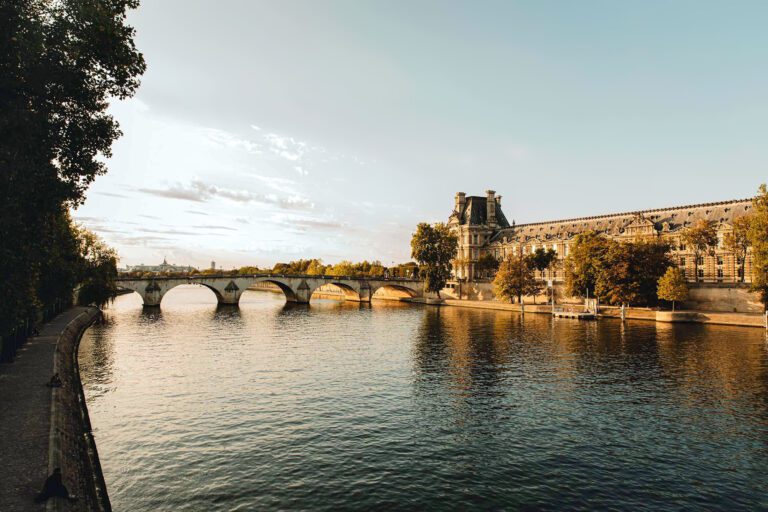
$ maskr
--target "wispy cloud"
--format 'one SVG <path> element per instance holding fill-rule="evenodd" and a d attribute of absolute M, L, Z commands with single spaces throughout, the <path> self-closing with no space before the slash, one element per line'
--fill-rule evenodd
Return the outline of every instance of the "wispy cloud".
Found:
<path fill-rule="evenodd" d="M 111 197 L 122 198 L 128 198 L 128 196 L 122 194 L 107 192 L 94 192 L 94 194 Z"/>
<path fill-rule="evenodd" d="M 257 143 L 225 131 L 211 128 L 206 128 L 204 132 L 209 141 L 213 142 L 214 144 L 233 149 L 240 149 L 253 154 L 260 154 L 264 151 L 261 150 L 261 145 Z"/>
<path fill-rule="evenodd" d="M 306 150 L 307 145 L 305 142 L 299 141 L 289 136 L 284 136 L 274 133 L 269 133 L 264 136 L 269 151 L 278 156 L 292 162 L 296 162 L 302 158 Z"/>
<path fill-rule="evenodd" d="M 218 230 L 237 231 L 237 229 L 235 228 L 230 227 L 226 226 L 208 225 L 195 225 L 190 227 L 197 229 L 211 229 Z"/>
<path fill-rule="evenodd" d="M 255 193 L 247 190 L 234 190 L 207 184 L 195 179 L 187 185 L 175 184 L 163 189 L 151 188 L 141 188 L 137 190 L 143 193 L 156 196 L 202 203 L 218 197 L 228 199 L 236 202 L 247 203 L 253 202 L 276 205 L 285 209 L 309 210 L 315 206 L 308 198 L 296 194 L 282 197 L 272 194 Z"/>
<path fill-rule="evenodd" d="M 315 218 L 303 216 L 278 214 L 272 216 L 271 220 L 276 224 L 285 228 L 290 229 L 296 232 L 306 232 L 310 230 L 327 231 L 335 231 L 343 228 L 346 229 L 348 225 L 333 218 Z"/>

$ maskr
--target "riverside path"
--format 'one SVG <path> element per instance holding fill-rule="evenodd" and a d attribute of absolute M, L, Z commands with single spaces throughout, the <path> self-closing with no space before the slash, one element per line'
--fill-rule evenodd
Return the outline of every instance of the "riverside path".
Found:
<path fill-rule="evenodd" d="M 59 315 L 42 327 L 39 336 L 30 338 L 18 351 L 14 363 L 0 363 L 0 457 L 2 461 L 2 474 L 0 478 L 0 510 L 7 512 L 45 510 L 45 504 L 34 504 L 35 495 L 40 491 L 48 473 L 52 389 L 45 385 L 52 376 L 56 345 L 61 333 L 70 322 L 89 308 L 75 307 Z"/>

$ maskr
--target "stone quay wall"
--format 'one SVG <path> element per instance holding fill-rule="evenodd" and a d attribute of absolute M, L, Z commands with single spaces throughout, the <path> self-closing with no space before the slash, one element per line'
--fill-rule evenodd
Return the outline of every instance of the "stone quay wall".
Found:
<path fill-rule="evenodd" d="M 57 343 L 54 358 L 54 372 L 58 372 L 63 386 L 52 389 L 51 414 L 51 428 L 49 440 L 49 474 L 57 467 L 61 468 L 64 482 L 70 493 L 78 496 L 77 501 L 70 501 L 58 498 L 49 499 L 46 506 L 46 511 L 87 511 L 110 512 L 111 508 L 92 432 L 84 394 L 80 378 L 77 357 L 79 344 L 85 330 L 101 317 L 101 311 L 96 307 L 86 309 L 68 324 L 61 334 Z"/>
<path fill-rule="evenodd" d="M 735 283 L 724 284 L 706 283 L 689 283 L 689 300 L 677 305 L 679 309 L 711 312 L 761 314 L 764 310 L 758 293 L 751 291 L 749 284 Z M 449 283 L 448 287 L 441 291 L 441 296 L 445 298 L 475 301 L 495 301 L 492 283 L 486 280 L 478 280 L 469 282 L 462 282 L 460 288 L 458 283 Z M 564 283 L 554 283 L 557 304 L 583 304 L 583 299 L 575 298 L 566 296 Z M 545 304 L 550 300 L 545 293 L 535 298 L 536 303 Z M 525 297 L 526 304 L 534 302 L 534 297 Z"/>

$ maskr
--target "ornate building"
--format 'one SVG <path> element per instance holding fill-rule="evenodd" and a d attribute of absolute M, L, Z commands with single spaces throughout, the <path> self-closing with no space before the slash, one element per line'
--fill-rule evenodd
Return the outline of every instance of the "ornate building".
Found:
<path fill-rule="evenodd" d="M 501 208 L 501 197 L 489 189 L 484 196 L 467 196 L 462 192 L 456 193 L 454 210 L 447 224 L 459 238 L 459 244 L 454 267 L 457 278 L 475 278 L 474 266 L 480 256 L 491 253 L 498 261 L 510 255 L 529 254 L 539 248 L 555 250 L 559 257 L 552 276 L 557 282 L 563 279 L 562 261 L 568 254 L 570 245 L 577 234 L 588 231 L 595 231 L 616 240 L 631 240 L 641 237 L 655 236 L 668 240 L 672 246 L 672 256 L 690 281 L 734 283 L 740 281 L 741 264 L 723 245 L 725 234 L 732 230 L 732 220 L 749 212 L 752 206 L 751 199 L 738 200 L 577 218 L 515 225 L 508 222 Z M 715 224 L 719 242 L 713 253 L 699 257 L 697 277 L 693 253 L 681 239 L 681 233 L 700 219 L 704 219 Z M 751 259 L 748 253 L 744 267 L 746 283 L 750 281 Z"/>
<path fill-rule="evenodd" d="M 165 258 L 160 265 L 144 265 L 143 263 L 139 265 L 128 266 L 124 269 L 119 269 L 120 272 L 152 272 L 156 273 L 169 272 L 193 272 L 198 270 L 194 267 L 169 264 Z"/>

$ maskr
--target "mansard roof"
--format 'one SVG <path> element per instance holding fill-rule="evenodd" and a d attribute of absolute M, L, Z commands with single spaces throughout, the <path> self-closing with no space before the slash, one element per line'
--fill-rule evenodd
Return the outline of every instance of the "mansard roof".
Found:
<path fill-rule="evenodd" d="M 482 196 L 467 196 L 464 207 L 461 212 L 454 211 L 452 216 L 458 218 L 459 224 L 463 225 L 467 224 L 472 225 L 485 225 L 487 222 L 487 198 Z M 496 202 L 496 221 L 498 226 L 502 228 L 508 228 L 509 224 L 502 210 L 500 205 Z"/>
<path fill-rule="evenodd" d="M 595 231 L 615 236 L 621 235 L 628 226 L 652 225 L 656 231 L 665 233 L 679 231 L 702 219 L 722 225 L 731 225 L 734 218 L 746 214 L 751 207 L 751 199 L 741 199 L 728 201 L 619 213 L 516 225 L 497 231 L 490 241 L 495 242 L 507 238 L 518 242 L 533 239 L 545 240 L 550 238 L 567 239 L 585 231 Z"/>

